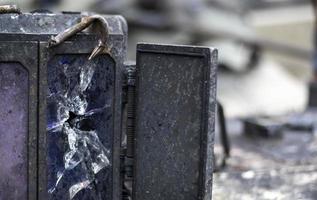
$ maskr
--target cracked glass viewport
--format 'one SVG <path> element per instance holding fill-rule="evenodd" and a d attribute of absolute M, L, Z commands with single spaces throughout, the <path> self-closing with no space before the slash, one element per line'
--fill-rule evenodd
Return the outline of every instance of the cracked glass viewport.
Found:
<path fill-rule="evenodd" d="M 47 142 L 48 148 L 47 153 L 48 189 L 49 199 L 67 200 L 74 199 L 86 200 L 99 199 L 111 199 L 112 183 L 111 163 L 112 159 L 113 127 L 113 109 L 115 64 L 110 56 L 100 56 L 95 58 L 90 61 L 87 59 L 89 55 L 58 55 L 52 58 L 48 63 L 47 76 L 48 80 L 47 103 Z"/>
<path fill-rule="evenodd" d="M 28 72 L 20 63 L 0 63 L 0 94 L 1 98 L 0 105 L 0 150 L 1 154 L 0 159 L 1 166 L 0 171 L 0 199 L 24 199 L 27 195 L 27 164 L 28 122 Z"/>

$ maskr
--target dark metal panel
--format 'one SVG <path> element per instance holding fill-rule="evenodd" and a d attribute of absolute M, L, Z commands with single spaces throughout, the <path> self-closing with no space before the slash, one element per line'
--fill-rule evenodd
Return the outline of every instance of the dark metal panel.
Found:
<path fill-rule="evenodd" d="M 121 71 L 125 54 L 125 47 L 124 38 L 110 36 L 108 43 L 114 45 L 111 49 L 111 55 L 101 55 L 88 62 L 89 55 L 98 41 L 85 41 L 66 42 L 49 50 L 46 42 L 40 43 L 40 102 L 40 117 L 40 175 L 41 173 L 39 199 L 70 199 L 70 193 L 64 193 L 69 192 L 71 188 L 75 191 L 79 183 L 86 186 L 75 195 L 73 199 L 119 199 L 120 195 L 118 190 L 120 181 L 119 177 L 121 128 Z M 46 95 L 51 94 L 55 95 L 61 91 L 66 91 L 66 95 L 57 101 L 70 101 L 62 104 L 66 109 L 66 117 L 63 121 L 62 130 L 58 130 L 60 136 L 52 135 L 52 122 L 57 122 L 54 112 L 60 110 L 52 107 L 57 105 Z M 70 134 L 75 131 L 77 150 L 72 152 Z M 86 159 L 80 164 L 74 164 L 78 156 Z M 111 165 L 106 164 L 102 159 L 106 155 Z M 58 187 L 52 186 L 52 180 L 58 181 Z M 87 143 L 88 148 L 79 146 L 83 143 Z M 66 180 L 58 180 L 61 174 Z M 91 138 L 84 138 L 85 134 L 91 135 Z M 73 158 L 68 160 L 64 157 L 70 156 Z M 86 152 L 92 153 L 87 157 Z M 65 171 L 65 164 L 69 166 Z M 88 165 L 90 169 L 83 169 Z M 94 176 L 91 180 L 90 176 Z"/>
<path fill-rule="evenodd" d="M 0 152 L 2 152 L 0 159 L 1 166 L 0 171 L 0 175 L 1 179 L 0 184 L 0 199 L 26 199 L 27 195 L 27 151 L 28 119 L 28 73 L 20 63 L 0 63 L 0 96 L 2 97 L 2 101 L 0 101 L 0 138 L 1 136 L 0 145 Z"/>
<path fill-rule="evenodd" d="M 145 44 L 139 44 L 137 48 L 137 95 L 135 161 L 133 195 L 136 200 L 148 200 L 175 199 L 182 200 L 211 199 L 212 167 L 212 153 L 215 117 L 216 67 L 216 51 L 208 48 Z"/>
<path fill-rule="evenodd" d="M 2 156 L 0 156 L 1 164 L 1 171 L 11 177 L 7 180 L 3 174 L 1 175 L 0 186 L 0 199 L 36 199 L 37 181 L 37 107 L 38 62 L 38 42 L 0 42 L 0 71 L 1 69 L 0 78 L 1 82 L 0 91 L 3 101 L 6 105 L 1 105 L 0 116 L 7 116 L 1 120 L 1 124 L 6 127 L 1 126 L 0 135 L 4 143 L 0 148 L 7 147 L 9 148 L 2 152 Z M 8 157 L 4 154 L 10 154 Z M 3 113 L 7 111 L 9 113 Z M 8 141 L 5 140 L 7 137 Z"/>

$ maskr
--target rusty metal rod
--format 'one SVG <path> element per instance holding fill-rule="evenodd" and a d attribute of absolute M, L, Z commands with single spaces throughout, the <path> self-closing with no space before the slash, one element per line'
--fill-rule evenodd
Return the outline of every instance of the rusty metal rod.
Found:
<path fill-rule="evenodd" d="M 89 55 L 89 60 L 90 60 L 98 55 L 102 53 L 109 53 L 107 47 L 107 41 L 109 36 L 108 29 L 108 24 L 106 20 L 102 16 L 98 15 L 94 15 L 92 16 L 83 17 L 81 21 L 82 22 L 80 22 L 60 33 L 54 37 L 52 37 L 49 41 L 49 47 L 57 46 L 58 45 L 62 43 L 69 38 L 78 33 L 82 31 L 92 24 L 94 23 L 98 23 L 99 27 L 98 26 L 98 31 L 100 35 L 100 38 L 98 44 L 92 52 L 90 56 Z"/>

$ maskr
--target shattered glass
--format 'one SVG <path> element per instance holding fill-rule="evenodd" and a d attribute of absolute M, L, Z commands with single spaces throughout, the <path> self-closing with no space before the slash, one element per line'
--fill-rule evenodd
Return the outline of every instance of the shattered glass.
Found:
<path fill-rule="evenodd" d="M 109 57 L 100 57 L 88 62 L 87 55 L 59 55 L 51 59 L 48 65 L 47 121 L 47 131 L 48 153 L 47 161 L 48 165 L 48 189 L 49 199 L 57 199 L 62 200 L 79 199 L 83 200 L 88 199 L 111 199 L 112 181 L 111 169 L 112 153 L 113 121 L 114 68 L 114 61 Z"/>

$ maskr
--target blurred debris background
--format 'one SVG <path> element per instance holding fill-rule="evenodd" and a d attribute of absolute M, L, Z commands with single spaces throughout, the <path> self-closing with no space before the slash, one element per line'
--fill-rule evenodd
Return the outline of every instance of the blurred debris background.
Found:
<path fill-rule="evenodd" d="M 218 48 L 220 61 L 218 96 L 225 108 L 227 117 L 243 117 L 253 115 L 275 115 L 304 110 L 308 100 L 308 89 L 307 84 L 312 76 L 312 69 L 311 65 L 314 43 L 314 13 L 310 0 L 239 0 L 235 1 L 227 0 L 77 0 L 75 4 L 74 0 L 24 0 L 10 1 L 2 0 L 3 3 L 17 3 L 23 11 L 38 9 L 45 9 L 53 11 L 90 11 L 109 14 L 119 14 L 124 16 L 129 24 L 129 59 L 134 60 L 136 42 L 149 42 L 214 46 Z"/>
<path fill-rule="evenodd" d="M 215 173 L 214 188 L 214 200 L 231 199 L 317 199 L 317 144 L 316 133 L 317 111 L 311 107 L 317 107 L 317 66 L 317 55 L 314 51 L 316 42 L 315 37 L 315 18 L 314 11 L 317 4 L 315 0 L 174 0 L 22 0 L 12 1 L 2 0 L 0 4 L 17 4 L 24 12 L 36 9 L 56 11 L 88 11 L 109 14 L 121 14 L 127 19 L 129 26 L 129 59 L 134 60 L 136 42 L 147 42 L 198 45 L 218 47 L 219 51 L 218 98 L 223 107 L 226 125 L 226 132 L 220 125 L 217 132 L 215 154 L 217 158 L 225 158 L 226 162 L 222 164 L 220 171 Z M 224 132 L 227 133 L 228 146 L 222 141 Z M 230 157 L 228 152 L 221 150 L 222 146 L 230 150 Z"/>

